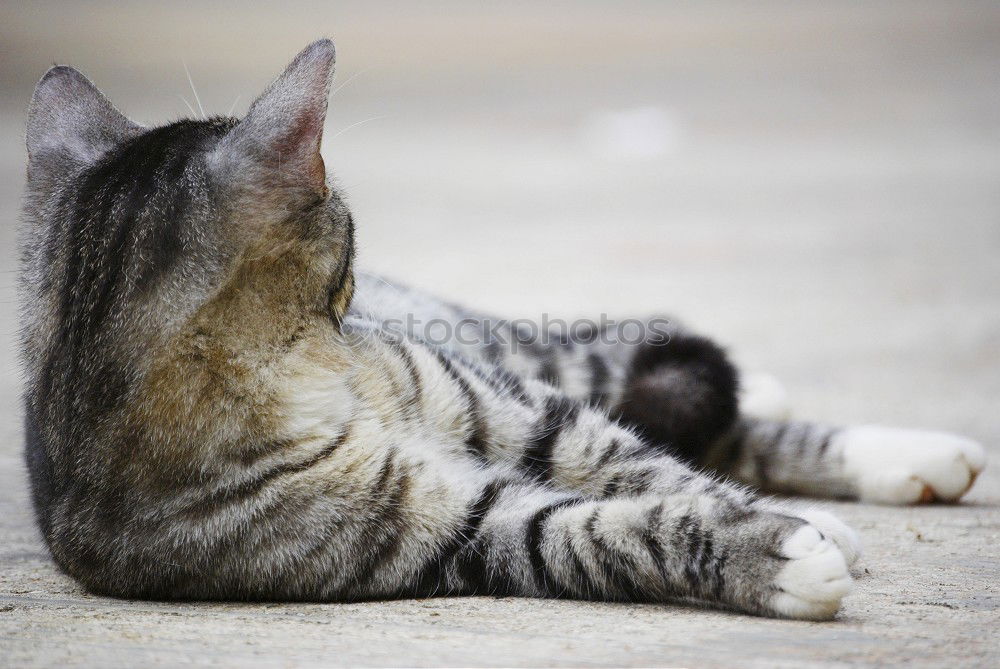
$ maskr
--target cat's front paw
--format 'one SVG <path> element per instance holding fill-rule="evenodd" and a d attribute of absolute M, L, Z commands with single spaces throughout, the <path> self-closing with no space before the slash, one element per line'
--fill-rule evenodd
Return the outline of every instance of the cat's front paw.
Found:
<path fill-rule="evenodd" d="M 856 483 L 859 500 L 871 502 L 904 505 L 937 501 L 954 502 L 969 490 L 986 463 L 986 454 L 979 444 L 967 438 L 945 433 L 871 426 L 846 428 L 838 437 L 842 442 L 845 473 Z"/>
<path fill-rule="evenodd" d="M 782 542 L 778 554 L 787 560 L 784 565 L 777 573 L 774 583 L 777 590 L 768 605 L 776 615 L 789 618 L 811 620 L 828 620 L 839 610 L 842 600 L 852 590 L 852 581 L 844 555 L 835 543 L 826 537 L 813 525 L 807 524 L 798 529 Z"/>
<path fill-rule="evenodd" d="M 859 535 L 850 527 L 834 515 L 823 510 L 806 508 L 793 512 L 796 516 L 804 519 L 820 532 L 823 537 L 833 542 L 842 553 L 848 567 L 853 566 L 862 555 L 862 546 Z"/>
<path fill-rule="evenodd" d="M 833 516 L 822 512 L 814 512 L 814 518 L 823 528 L 806 520 L 800 511 L 767 504 L 733 527 L 738 531 L 726 548 L 728 556 L 722 573 L 725 585 L 723 592 L 728 604 L 744 610 L 776 617 L 810 620 L 827 620 L 835 615 L 852 586 L 847 557 L 834 538 L 835 534 L 855 556 L 859 550 L 853 532 Z"/>

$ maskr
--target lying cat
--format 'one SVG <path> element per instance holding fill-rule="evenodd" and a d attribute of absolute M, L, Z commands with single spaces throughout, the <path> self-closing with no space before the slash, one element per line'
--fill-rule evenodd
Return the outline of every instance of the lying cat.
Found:
<path fill-rule="evenodd" d="M 747 488 L 900 504 L 959 499 L 985 464 L 979 445 L 957 436 L 877 427 L 834 428 L 768 418 L 778 407 L 759 392 L 738 392 L 738 375 L 718 345 L 673 325 L 643 343 L 625 344 L 605 327 L 582 338 L 548 340 L 502 321 L 499 332 L 522 344 L 427 342 L 415 330 L 385 325 L 416 314 L 421 321 L 482 324 L 487 317 L 354 271 L 354 222 L 340 195 L 331 187 L 319 149 L 334 61 L 333 44 L 322 39 L 303 50 L 241 119 L 219 118 L 144 128 L 123 117 L 77 70 L 57 65 L 40 80 L 31 102 L 27 127 L 28 171 L 22 275 L 27 460 L 39 526 L 58 565 L 95 593 L 138 598 L 344 600 L 474 593 L 639 601 L 693 601 L 758 614 L 814 619 L 831 618 L 852 584 L 848 568 L 860 551 L 855 533 L 829 514 L 763 499 Z"/>

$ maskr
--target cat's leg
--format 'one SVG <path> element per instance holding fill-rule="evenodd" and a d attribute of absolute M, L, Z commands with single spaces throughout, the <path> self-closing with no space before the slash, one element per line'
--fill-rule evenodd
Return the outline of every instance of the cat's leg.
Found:
<path fill-rule="evenodd" d="M 414 342 L 394 339 L 379 331 L 350 331 L 351 367 L 312 378 L 311 386 L 324 390 L 304 393 L 299 379 L 282 431 L 296 446 L 279 442 L 263 454 L 244 458 L 245 467 L 225 467 L 222 482 L 177 490 L 178 504 L 156 504 L 142 566 L 164 574 L 155 592 L 181 597 L 349 600 L 419 595 L 492 593 L 525 596 L 565 596 L 655 602 L 689 599 L 752 613 L 808 619 L 831 618 L 850 587 L 847 558 L 827 529 L 755 498 L 751 493 L 694 471 L 656 449 L 598 409 L 568 398 L 547 383 L 494 376 L 469 362 Z M 163 531 L 162 517 L 178 524 Z"/>
<path fill-rule="evenodd" d="M 986 458 L 982 447 L 970 439 L 946 433 L 875 426 L 835 427 L 806 422 L 792 422 L 743 418 L 728 439 L 720 440 L 712 450 L 707 465 L 765 491 L 805 494 L 826 497 L 841 497 L 888 504 L 911 504 L 934 501 L 954 502 L 967 492 L 985 466 Z"/>
<path fill-rule="evenodd" d="M 749 496 L 697 472 L 621 422 L 610 418 L 604 409 L 571 398 L 545 382 L 496 373 L 496 371 L 423 344 L 379 337 L 365 350 L 382 356 L 380 363 L 367 365 L 395 371 L 387 379 L 393 387 L 405 387 L 408 380 L 413 389 L 405 404 L 441 421 L 441 429 L 453 430 L 473 454 L 487 462 L 513 467 L 533 480 L 572 493 L 603 499 L 649 495 L 706 494 L 744 503 Z M 835 541 L 852 562 L 859 552 L 856 535 L 831 516 L 821 525 L 825 534 Z M 783 514 L 807 518 L 807 514 L 791 508 L 781 510 Z"/>
<path fill-rule="evenodd" d="M 573 400 L 545 382 L 491 374 L 493 370 L 422 344 L 345 322 L 344 344 L 350 347 L 353 363 L 329 378 L 347 385 L 332 401 L 323 393 L 303 397 L 299 388 L 288 429 L 305 441 L 297 448 L 279 447 L 280 463 L 263 457 L 257 477 L 225 487 L 214 503 L 224 514 L 207 519 L 208 528 L 232 517 L 232 539 L 216 544 L 225 571 L 187 567 L 203 587 L 225 588 L 227 583 L 264 582 L 263 595 L 340 599 L 467 593 L 586 597 L 632 601 L 692 599 L 751 613 L 813 619 L 832 617 L 850 586 L 846 556 L 828 530 L 754 497 L 750 492 L 699 473 L 655 448 L 596 408 Z M 202 518 L 208 505 L 198 499 L 194 507 Z"/>
<path fill-rule="evenodd" d="M 631 428 L 608 418 L 602 410 L 568 400 L 552 390 L 541 403 L 545 408 L 537 428 L 528 439 L 507 444 L 507 452 L 515 457 L 524 471 L 535 479 L 601 499 L 650 495 L 671 495 L 694 492 L 745 503 L 748 497 L 711 477 L 696 472 L 658 446 L 649 442 Z M 860 541 L 856 533 L 833 515 L 803 506 L 776 504 L 772 508 L 777 512 L 808 520 L 839 547 L 850 566 L 861 554 Z"/>
<path fill-rule="evenodd" d="M 605 408 L 615 417 L 638 428 L 647 439 L 691 463 L 701 464 L 709 447 L 733 428 L 741 402 L 773 417 L 780 415 L 780 385 L 753 377 L 738 399 L 739 377 L 722 348 L 710 340 L 687 331 L 670 318 L 658 317 L 599 323 L 581 321 L 563 328 L 554 325 L 545 330 L 523 321 L 511 321 L 488 316 L 371 275 L 359 274 L 354 308 L 376 321 L 391 324 L 418 338 L 432 341 L 435 347 L 485 365 L 497 367 L 521 378 L 541 379 L 560 388 L 568 397 Z"/>
<path fill-rule="evenodd" d="M 698 466 L 710 467 L 767 490 L 900 503 L 932 499 L 953 500 L 960 496 L 982 468 L 985 459 L 979 446 L 960 437 L 881 428 L 855 428 L 829 431 L 834 448 L 820 447 L 825 428 L 809 428 L 817 445 L 814 449 L 799 445 L 799 430 L 784 431 L 776 442 L 777 426 L 788 414 L 787 394 L 774 378 L 753 374 L 741 379 L 718 345 L 658 318 L 644 321 L 644 330 L 655 335 L 636 343 L 623 343 L 622 337 L 595 330 L 590 336 L 560 337 L 478 314 L 420 292 L 391 285 L 380 279 L 362 275 L 359 281 L 360 304 L 379 319 L 403 321 L 409 312 L 426 322 L 437 320 L 451 324 L 457 333 L 459 323 L 471 324 L 466 334 L 491 330 L 480 326 L 488 322 L 499 339 L 471 338 L 457 343 L 455 336 L 441 343 L 442 349 L 507 373 L 513 386 L 525 378 L 540 378 L 559 386 L 568 397 L 607 409 L 612 416 L 638 429 L 652 445 Z"/>
<path fill-rule="evenodd" d="M 485 484 L 469 502 L 465 519 L 452 525 L 450 536 L 398 594 L 419 595 L 454 593 L 578 598 L 653 602 L 688 600 L 757 614 L 806 619 L 828 619 L 835 614 L 852 584 L 844 555 L 832 541 L 825 539 L 821 529 L 801 519 L 770 510 L 735 492 L 732 496 L 692 490 L 668 495 L 642 495 L 599 500 L 550 490 L 537 484 L 496 479 Z"/>

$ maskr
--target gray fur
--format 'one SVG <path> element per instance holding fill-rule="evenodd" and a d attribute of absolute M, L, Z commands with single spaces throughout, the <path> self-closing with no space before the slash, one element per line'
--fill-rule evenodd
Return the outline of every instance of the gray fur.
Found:
<path fill-rule="evenodd" d="M 33 161 L 41 160 L 47 153 L 56 153 L 60 159 L 90 162 L 128 137 L 136 134 L 143 129 L 122 115 L 87 78 L 73 68 L 66 66 L 57 66 L 50 69 L 37 85 L 30 104 L 27 122 L 26 145 L 29 155 Z"/>
<path fill-rule="evenodd" d="M 807 520 L 717 476 L 721 472 L 796 489 L 773 471 L 789 463 L 786 440 L 735 414 L 735 374 L 721 350 L 675 326 L 660 350 L 618 344 L 529 342 L 517 353 L 482 345 L 433 345 L 383 325 L 408 313 L 455 322 L 485 317 L 353 270 L 353 220 L 342 199 L 327 181 L 319 146 L 334 57 L 333 44 L 323 39 L 305 49 L 251 107 L 246 118 L 185 122 L 145 131 L 127 121 L 77 72 L 60 66 L 43 77 L 29 110 L 29 165 L 22 285 L 28 462 L 40 526 L 57 563 L 95 592 L 129 597 L 336 600 L 470 593 L 655 601 L 687 600 L 767 615 L 829 617 L 847 590 L 822 591 L 828 582 L 849 582 L 839 550 L 822 543 L 829 575 L 787 576 Z M 691 434 L 692 444 L 670 444 L 652 436 Z M 656 425 L 626 420 L 651 409 Z M 809 479 L 811 469 L 799 467 L 795 479 Z"/>

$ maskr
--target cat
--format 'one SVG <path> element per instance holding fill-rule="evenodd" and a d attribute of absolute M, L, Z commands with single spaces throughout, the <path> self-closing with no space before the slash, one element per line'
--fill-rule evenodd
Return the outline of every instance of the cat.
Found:
<path fill-rule="evenodd" d="M 37 84 L 27 117 L 28 172 L 22 238 L 21 287 L 26 459 L 38 526 L 58 566 L 94 593 L 128 598 L 343 601 L 467 594 L 695 603 L 767 616 L 825 620 L 834 616 L 852 585 L 850 567 L 861 552 L 857 534 L 831 514 L 761 495 L 779 492 L 897 504 L 958 500 L 986 464 L 982 447 L 959 436 L 872 426 L 839 428 L 784 420 L 774 383 L 743 382 L 719 345 L 674 323 L 647 321 L 656 338 L 628 344 L 609 327 L 594 327 L 586 337 L 550 337 L 498 320 L 493 339 L 433 342 L 416 328 L 388 326 L 415 314 L 421 322 L 485 325 L 490 317 L 354 270 L 354 220 L 329 178 L 319 149 L 334 64 L 333 42 L 321 39 L 304 49 L 239 119 L 184 120 L 151 129 L 128 121 L 79 71 L 55 66 Z"/>

